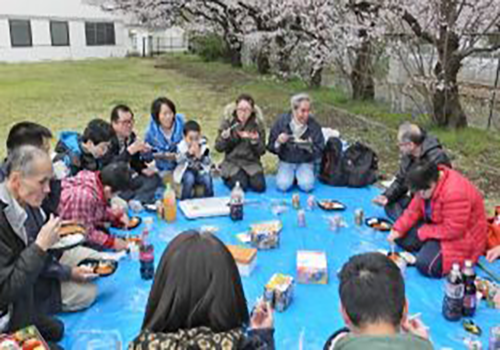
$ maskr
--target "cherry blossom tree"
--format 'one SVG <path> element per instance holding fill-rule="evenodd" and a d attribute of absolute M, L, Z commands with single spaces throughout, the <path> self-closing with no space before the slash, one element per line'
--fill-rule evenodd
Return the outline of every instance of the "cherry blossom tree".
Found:
<path fill-rule="evenodd" d="M 500 42 L 486 40 L 490 34 L 500 33 L 500 0 L 428 0 L 424 1 L 402 0 L 382 0 L 370 2 L 379 8 L 380 17 L 377 25 L 383 27 L 388 34 L 397 35 L 397 43 L 395 47 L 405 47 L 407 51 L 422 55 L 422 46 L 427 45 L 433 50 L 432 75 L 425 75 L 425 69 L 420 69 L 422 83 L 431 90 L 432 114 L 433 120 L 437 125 L 457 128 L 467 126 L 467 119 L 460 102 L 458 75 L 466 59 L 471 56 L 493 52 L 500 49 Z"/>

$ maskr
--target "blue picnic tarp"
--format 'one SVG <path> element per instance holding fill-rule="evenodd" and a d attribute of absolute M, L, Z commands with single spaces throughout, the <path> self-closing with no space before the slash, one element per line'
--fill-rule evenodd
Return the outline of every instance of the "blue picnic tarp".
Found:
<path fill-rule="evenodd" d="M 290 206 L 293 191 L 285 194 L 276 190 L 274 177 L 268 177 L 268 191 L 263 194 L 248 193 L 246 198 L 254 201 L 245 207 L 245 216 L 242 222 L 232 222 L 228 217 L 188 220 L 179 212 L 175 223 L 170 224 L 157 220 L 156 215 L 145 213 L 140 215 L 155 217 L 155 223 L 151 238 L 154 244 L 157 264 L 169 241 L 182 231 L 207 225 L 218 227 L 217 236 L 227 244 L 243 244 L 235 237 L 239 233 L 247 231 L 251 223 L 279 218 L 283 223 L 280 248 L 274 250 L 258 252 L 257 265 L 251 276 L 242 278 L 249 309 L 262 294 L 264 286 L 273 274 L 277 272 L 295 276 L 296 266 L 296 251 L 301 250 L 318 250 L 327 252 L 329 281 L 327 285 L 310 285 L 296 284 L 294 301 L 286 311 L 275 315 L 275 336 L 277 349 L 321 349 L 331 333 L 343 326 L 339 305 L 337 272 L 350 256 L 355 254 L 389 248 L 385 233 L 375 232 L 365 226 L 359 227 L 354 224 L 354 210 L 362 207 L 366 216 L 384 216 L 383 209 L 373 205 L 370 200 L 380 192 L 376 187 L 357 189 L 324 186 L 318 183 L 313 195 L 318 199 L 336 199 L 347 205 L 347 211 L 331 214 L 318 208 L 306 212 L 307 227 L 302 228 L 297 225 L 297 212 Z M 105 338 L 120 339 L 125 347 L 139 333 L 150 288 L 152 282 L 141 280 L 139 270 L 139 262 L 128 257 L 120 261 L 118 271 L 112 276 L 98 280 L 99 294 L 96 304 L 86 311 L 61 316 L 66 325 L 66 334 L 62 345 L 69 349 L 109 349 L 109 345 L 104 344 Z M 422 313 L 421 319 L 428 325 L 436 349 L 445 348 L 464 349 L 463 339 L 471 336 L 463 330 L 460 322 L 447 322 L 441 314 L 444 280 L 428 279 L 419 274 L 415 268 L 408 268 L 405 273 L 406 289 L 410 313 Z M 484 331 L 480 338 L 484 348 L 487 348 L 489 331 L 492 326 L 500 324 L 500 311 L 488 308 L 485 302 L 481 302 L 473 319 Z M 331 231 L 328 224 L 328 216 L 340 214 L 348 225 L 337 232 Z M 288 200 L 288 210 L 277 217 L 271 210 L 273 203 Z M 217 196 L 228 196 L 229 192 L 220 181 L 215 181 L 215 192 Z M 488 266 L 500 273 L 500 262 Z M 301 202 L 305 205 L 308 195 L 301 192 Z M 141 234 L 142 225 L 132 233 Z"/>

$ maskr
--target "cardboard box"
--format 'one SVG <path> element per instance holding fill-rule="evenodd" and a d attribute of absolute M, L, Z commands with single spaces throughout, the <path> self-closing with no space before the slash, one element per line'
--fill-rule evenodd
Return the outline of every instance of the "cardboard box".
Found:
<path fill-rule="evenodd" d="M 258 249 L 273 249 L 279 247 L 280 239 L 280 234 L 282 227 L 281 221 L 277 220 L 272 220 L 251 225 L 250 233 L 252 245 Z"/>
<path fill-rule="evenodd" d="M 228 250 L 230 251 L 237 264 L 240 275 L 246 277 L 250 276 L 252 272 L 256 265 L 257 257 L 257 249 L 253 248 L 246 248 L 238 246 L 232 245 L 227 245 Z"/>
<path fill-rule="evenodd" d="M 273 275 L 265 287 L 264 294 L 264 300 L 270 303 L 276 311 L 282 312 L 288 308 L 291 303 L 293 299 L 294 287 L 294 280 L 292 276 L 277 273 Z"/>
<path fill-rule="evenodd" d="M 310 284 L 328 284 L 328 274 L 326 253 L 321 251 L 297 251 L 297 279 L 299 283 Z"/>

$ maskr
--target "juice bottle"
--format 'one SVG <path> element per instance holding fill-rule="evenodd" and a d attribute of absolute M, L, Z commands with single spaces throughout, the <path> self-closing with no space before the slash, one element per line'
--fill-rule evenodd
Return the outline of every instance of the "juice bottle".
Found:
<path fill-rule="evenodd" d="M 176 199 L 174 190 L 171 188 L 170 184 L 167 184 L 167 187 L 164 193 L 163 200 L 164 214 L 164 218 L 167 222 L 171 222 L 175 221 L 176 217 L 176 213 L 177 209 L 176 204 Z"/>

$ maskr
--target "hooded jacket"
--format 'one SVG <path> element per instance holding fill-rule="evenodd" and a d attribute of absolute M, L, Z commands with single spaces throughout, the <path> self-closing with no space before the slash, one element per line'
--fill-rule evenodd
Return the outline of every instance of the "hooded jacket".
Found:
<path fill-rule="evenodd" d="M 165 153 L 176 153 L 178 144 L 183 140 L 184 118 L 182 114 L 177 114 L 175 117 L 171 138 L 167 138 L 159 125 L 152 116 L 145 136 L 145 142 L 152 146 L 154 152 Z M 173 171 L 177 163 L 175 161 L 157 159 L 155 164 L 160 171 Z M 152 160 L 152 156 L 151 159 L 145 159 L 148 160 Z"/>
<path fill-rule="evenodd" d="M 248 176 L 253 176 L 264 171 L 261 161 L 261 158 L 264 154 L 266 150 L 266 135 L 263 115 L 261 109 L 255 105 L 255 113 L 247 121 L 244 125 L 240 125 L 235 115 L 236 109 L 236 103 L 232 103 L 226 106 L 219 130 L 215 145 L 215 149 L 226 154 L 221 165 L 221 174 L 223 178 L 228 179 L 234 176 L 242 169 Z M 239 132 L 256 132 L 260 135 L 257 140 L 244 139 L 239 136 Z M 229 138 L 225 139 L 221 137 L 221 133 L 228 128 L 232 130 Z"/>
<path fill-rule="evenodd" d="M 478 189 L 467 179 L 458 172 L 443 166 L 438 166 L 441 174 L 430 200 L 430 219 L 418 229 L 418 237 L 421 241 L 436 240 L 440 242 L 442 252 L 443 268 L 443 274 L 447 274 L 451 269 L 453 263 L 463 264 L 466 259 L 475 262 L 485 252 L 487 236 L 487 222 L 483 198 Z M 393 229 L 404 235 L 419 221 L 423 220 L 426 214 L 425 201 L 418 193 L 413 198 L 409 206 L 395 224 Z"/>
<path fill-rule="evenodd" d="M 421 156 L 417 159 L 410 155 L 405 155 L 401 158 L 399 170 L 394 181 L 384 194 L 388 198 L 389 204 L 398 201 L 403 196 L 408 193 L 409 189 L 406 183 L 406 179 L 407 175 L 417 160 L 426 160 L 434 163 L 437 165 L 444 165 L 451 168 L 452 166 L 450 160 L 439 141 L 436 137 L 427 134 L 422 144 L 422 151 Z"/>
<path fill-rule="evenodd" d="M 60 138 L 55 148 L 56 155 L 53 161 L 54 162 L 62 161 L 69 171 L 69 176 L 74 176 L 82 170 L 96 171 L 101 169 L 102 167 L 101 161 L 95 158 L 92 154 L 85 152 L 81 144 L 81 135 L 75 132 L 68 131 L 60 133 Z"/>

